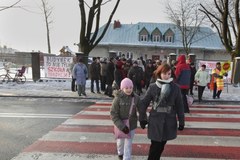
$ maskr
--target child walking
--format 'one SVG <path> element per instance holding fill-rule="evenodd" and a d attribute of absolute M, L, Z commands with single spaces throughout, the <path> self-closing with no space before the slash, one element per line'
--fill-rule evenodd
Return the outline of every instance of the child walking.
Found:
<path fill-rule="evenodd" d="M 132 81 L 128 78 L 124 78 L 121 82 L 120 86 L 120 90 L 115 91 L 115 94 L 110 112 L 111 118 L 115 126 L 124 133 L 127 134 L 131 133 L 130 134 L 130 138 L 118 138 L 116 139 L 117 147 L 117 151 L 119 160 L 131 160 L 132 148 L 132 142 L 135 132 L 136 127 L 137 129 L 137 123 L 138 119 L 137 114 L 137 109 L 140 105 L 140 100 L 139 96 L 133 93 L 133 85 Z M 123 122 L 123 120 L 129 119 L 129 127 L 126 126 Z M 131 107 L 132 105 L 132 110 L 130 111 Z"/>

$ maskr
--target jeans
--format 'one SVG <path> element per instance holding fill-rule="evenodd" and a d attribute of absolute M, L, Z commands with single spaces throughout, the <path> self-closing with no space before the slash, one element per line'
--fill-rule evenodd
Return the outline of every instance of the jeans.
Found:
<path fill-rule="evenodd" d="M 100 92 L 99 85 L 99 79 L 91 79 L 91 92 L 94 92 L 94 81 L 95 81 L 97 92 Z"/>
<path fill-rule="evenodd" d="M 135 132 L 135 130 L 131 130 L 130 133 L 131 135 L 131 139 L 117 139 L 117 151 L 118 155 L 123 155 L 123 160 L 131 160 L 132 148 L 132 142 Z"/>

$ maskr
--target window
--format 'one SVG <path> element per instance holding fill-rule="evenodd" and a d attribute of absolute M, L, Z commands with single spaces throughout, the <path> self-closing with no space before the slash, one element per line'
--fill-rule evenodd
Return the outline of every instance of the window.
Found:
<path fill-rule="evenodd" d="M 148 35 L 140 35 L 140 41 L 148 41 Z"/>
<path fill-rule="evenodd" d="M 118 51 L 117 56 L 120 57 L 122 56 L 122 52 L 120 51 Z"/>
<path fill-rule="evenodd" d="M 173 37 L 171 36 L 166 36 L 165 38 L 165 42 L 173 42 Z"/>
<path fill-rule="evenodd" d="M 160 42 L 160 35 L 153 35 L 152 40 L 154 42 Z"/>
<path fill-rule="evenodd" d="M 126 58 L 128 59 L 131 58 L 132 60 L 133 56 L 133 53 L 131 52 L 127 52 Z"/>

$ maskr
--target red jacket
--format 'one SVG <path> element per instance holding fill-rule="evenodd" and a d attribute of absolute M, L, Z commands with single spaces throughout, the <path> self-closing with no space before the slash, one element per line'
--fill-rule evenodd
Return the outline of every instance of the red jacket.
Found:
<path fill-rule="evenodd" d="M 176 82 L 180 87 L 182 89 L 189 89 L 190 85 L 190 81 L 191 73 L 190 67 L 187 63 L 186 65 L 186 59 L 185 55 L 180 55 L 177 60 L 178 62 L 176 66 L 175 74 L 176 78 Z"/>

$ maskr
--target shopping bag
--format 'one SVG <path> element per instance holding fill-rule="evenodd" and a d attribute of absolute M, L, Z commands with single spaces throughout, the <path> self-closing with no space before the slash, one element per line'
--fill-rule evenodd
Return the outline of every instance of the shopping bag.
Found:
<path fill-rule="evenodd" d="M 187 102 L 189 107 L 192 106 L 194 99 L 192 96 L 186 95 L 187 99 Z"/>
<path fill-rule="evenodd" d="M 115 139 L 124 138 L 130 139 L 131 137 L 130 132 L 127 134 L 126 134 L 120 130 L 114 125 L 114 131 Z M 125 119 L 127 120 L 123 120 L 123 122 L 125 125 L 126 126 L 130 129 L 129 126 L 130 126 L 129 123 L 129 119 Z"/>

